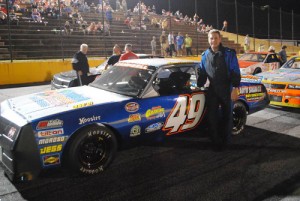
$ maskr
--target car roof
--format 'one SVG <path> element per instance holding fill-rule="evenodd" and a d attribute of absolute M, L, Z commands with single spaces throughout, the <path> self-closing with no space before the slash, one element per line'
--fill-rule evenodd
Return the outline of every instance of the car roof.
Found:
<path fill-rule="evenodd" d="M 200 62 L 201 61 L 186 60 L 188 59 L 183 60 L 179 59 L 159 58 L 153 58 L 149 59 L 136 59 L 119 61 L 116 65 L 120 64 L 122 65 L 131 64 L 135 64 L 146 66 L 153 66 L 157 68 L 163 66 L 167 65 L 184 64 L 196 64 Z"/>

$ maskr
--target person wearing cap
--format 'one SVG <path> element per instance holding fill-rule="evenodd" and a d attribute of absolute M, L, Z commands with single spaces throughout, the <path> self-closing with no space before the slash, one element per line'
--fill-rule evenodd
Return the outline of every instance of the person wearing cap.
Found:
<path fill-rule="evenodd" d="M 287 61 L 287 57 L 286 50 L 284 50 L 288 47 L 285 45 L 283 45 L 281 49 L 278 54 L 279 54 L 282 64 L 283 64 Z"/>

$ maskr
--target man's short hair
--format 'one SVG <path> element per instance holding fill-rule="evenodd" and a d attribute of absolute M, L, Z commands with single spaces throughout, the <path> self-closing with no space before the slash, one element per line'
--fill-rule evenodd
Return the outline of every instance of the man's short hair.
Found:
<path fill-rule="evenodd" d="M 284 45 L 283 44 L 282 49 L 286 49 L 287 47 L 288 46 Z"/>
<path fill-rule="evenodd" d="M 88 45 L 86 44 L 81 44 L 80 48 L 80 52 L 81 51 L 84 49 L 88 48 Z"/>
<path fill-rule="evenodd" d="M 214 33 L 217 33 L 221 38 L 221 34 L 220 31 L 216 29 L 213 29 L 208 32 L 208 36 Z"/>
<path fill-rule="evenodd" d="M 133 51 L 132 50 L 132 44 L 125 44 L 125 50 Z"/>

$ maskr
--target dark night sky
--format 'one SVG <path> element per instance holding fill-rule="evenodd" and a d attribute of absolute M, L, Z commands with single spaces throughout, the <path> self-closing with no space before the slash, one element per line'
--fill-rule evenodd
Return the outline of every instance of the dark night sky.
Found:
<path fill-rule="evenodd" d="M 238 32 L 241 34 L 247 34 L 252 35 L 252 6 L 251 8 L 252 1 L 254 2 L 255 32 L 256 37 L 263 38 L 267 38 L 268 28 L 268 9 L 263 11 L 259 7 L 266 5 L 270 5 L 270 34 L 271 38 L 280 38 L 280 15 L 279 8 L 282 7 L 282 31 L 283 39 L 292 39 L 292 8 L 294 11 L 294 39 L 300 40 L 300 0 L 236 0 L 238 5 Z M 236 32 L 235 20 L 235 0 L 218 0 L 219 20 L 218 26 L 216 27 L 217 22 L 216 7 L 216 0 L 197 0 L 196 4 L 194 0 L 170 0 L 171 4 L 171 9 L 174 13 L 178 9 L 185 15 L 193 16 L 196 10 L 195 6 L 197 3 L 197 14 L 203 19 L 206 24 L 212 25 L 217 28 L 221 28 L 223 20 L 227 20 L 229 24 L 228 32 Z M 147 5 L 155 5 L 159 14 L 161 14 L 161 9 L 165 9 L 168 10 L 169 6 L 169 0 L 142 0 Z M 133 8 L 139 0 L 127 0 L 128 6 L 129 8 Z M 110 0 L 110 1 L 114 7 L 115 0 Z"/>

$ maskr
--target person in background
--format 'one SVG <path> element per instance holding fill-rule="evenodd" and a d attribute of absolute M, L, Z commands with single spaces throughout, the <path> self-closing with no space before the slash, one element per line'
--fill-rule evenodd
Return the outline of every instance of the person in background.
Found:
<path fill-rule="evenodd" d="M 174 36 L 173 32 L 170 32 L 168 36 L 169 51 L 169 55 L 171 58 L 173 54 L 172 54 L 174 50 L 175 54 L 177 53 L 175 47 L 175 43 Z"/>
<path fill-rule="evenodd" d="M 161 56 L 166 57 L 167 55 L 167 51 L 166 51 L 168 47 L 168 43 L 166 33 L 165 35 L 165 31 L 162 31 L 162 33 L 160 37 L 161 52 Z"/>
<path fill-rule="evenodd" d="M 152 55 L 155 56 L 156 54 L 156 38 L 154 35 L 152 41 L 151 39 L 151 43 Z"/>
<path fill-rule="evenodd" d="M 248 53 L 250 48 L 250 39 L 248 33 L 244 39 L 244 49 L 245 53 Z"/>
<path fill-rule="evenodd" d="M 193 55 L 192 50 L 192 38 L 187 34 L 186 33 L 186 37 L 184 42 L 186 50 L 186 54 L 187 56 L 191 55 L 192 56 Z"/>
<path fill-rule="evenodd" d="M 228 24 L 228 23 L 225 19 L 223 22 L 222 32 L 223 31 L 227 32 Z"/>
<path fill-rule="evenodd" d="M 71 33 L 71 26 L 69 22 L 70 21 L 66 21 L 64 27 L 64 31 L 66 35 L 70 35 Z"/>
<path fill-rule="evenodd" d="M 178 32 L 178 36 L 176 37 L 177 51 L 178 52 L 177 56 L 182 56 L 183 54 L 184 39 L 184 38 L 181 33 L 182 32 Z"/>
<path fill-rule="evenodd" d="M 238 99 L 239 90 L 239 86 L 241 78 L 239 66 L 235 50 L 223 46 L 221 42 L 221 35 L 219 30 L 213 29 L 208 34 L 208 41 L 210 46 L 202 55 L 202 59 L 199 68 L 198 86 L 203 87 L 208 79 L 209 83 L 206 100 L 207 106 L 209 130 L 213 144 L 213 149 L 217 151 L 222 151 L 230 142 L 232 132 L 233 112 L 232 110 L 234 101 Z"/>
<path fill-rule="evenodd" d="M 287 46 L 285 45 L 283 45 L 281 49 L 278 54 L 279 54 L 281 62 L 281 65 L 285 63 L 287 61 L 287 57 L 286 50 Z"/>
<path fill-rule="evenodd" d="M 271 45 L 268 49 L 268 53 L 275 53 L 275 48 L 272 46 Z"/>
<path fill-rule="evenodd" d="M 124 49 L 125 51 L 125 53 L 121 55 L 120 59 L 118 60 L 120 61 L 124 60 L 137 59 L 139 58 L 136 54 L 132 52 L 132 44 L 126 44 Z"/>
<path fill-rule="evenodd" d="M 88 83 L 88 78 L 87 74 L 89 73 L 89 68 L 88 59 L 86 55 L 88 51 L 88 45 L 86 44 L 82 44 L 79 51 L 75 53 L 71 62 L 73 68 L 76 72 L 79 83 L 80 86 L 89 84 Z"/>
<path fill-rule="evenodd" d="M 121 56 L 121 48 L 116 44 L 113 48 L 113 55 L 109 58 L 107 63 L 104 69 L 105 70 L 107 70 L 108 66 L 112 66 L 119 61 L 119 60 Z"/>

